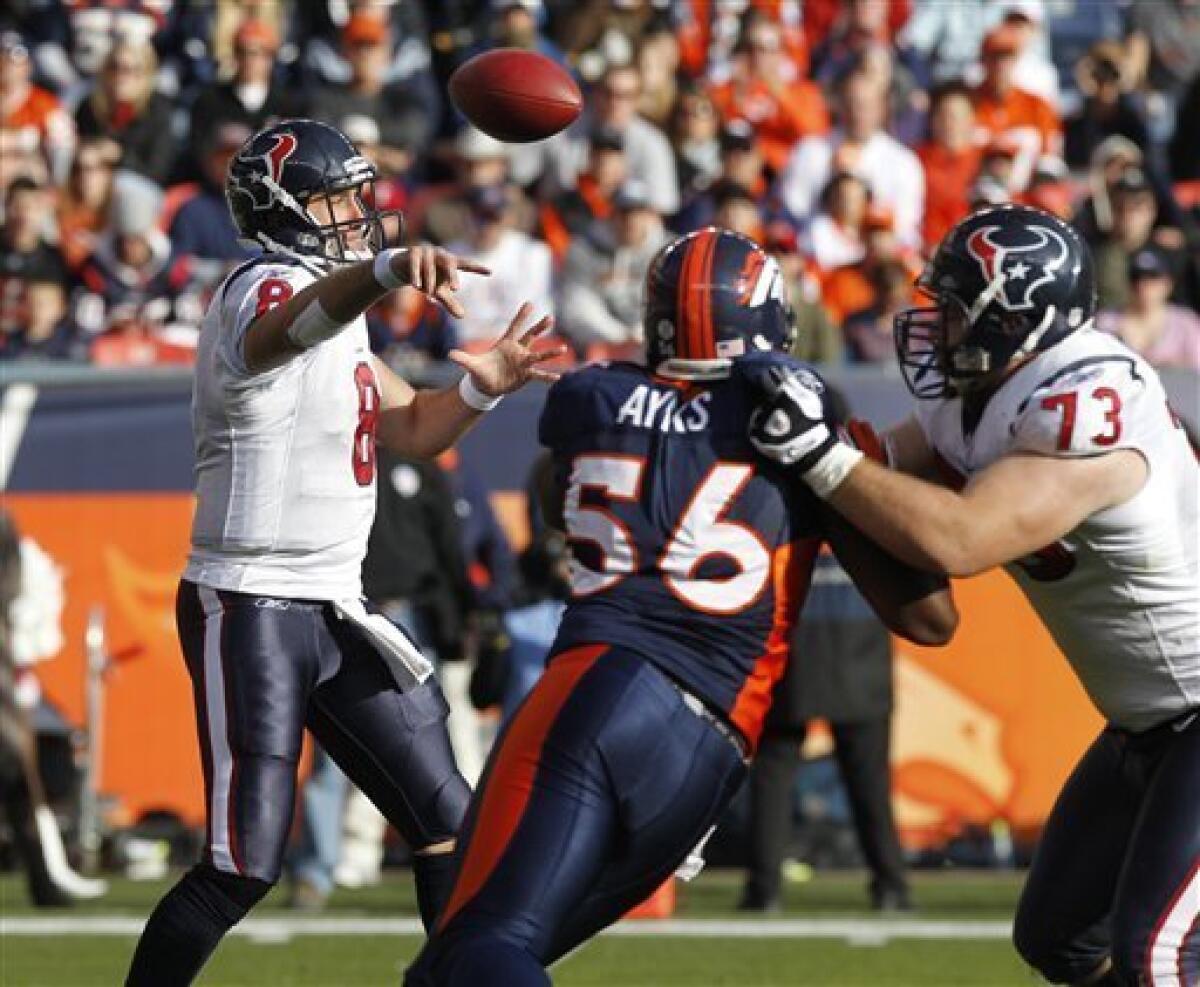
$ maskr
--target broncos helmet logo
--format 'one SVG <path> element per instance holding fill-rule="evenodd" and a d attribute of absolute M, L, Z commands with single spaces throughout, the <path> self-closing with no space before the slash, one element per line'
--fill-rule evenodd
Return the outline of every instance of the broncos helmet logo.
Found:
<path fill-rule="evenodd" d="M 1011 237 L 1014 231 L 994 224 L 975 230 L 966 240 L 966 249 L 981 267 L 987 287 L 983 297 L 998 304 L 1008 311 L 1024 311 L 1036 307 L 1038 288 L 1055 280 L 1055 274 L 1070 257 L 1069 246 L 1059 233 L 1044 226 L 1026 225 L 1017 231 L 1023 242 L 1003 243 L 993 240 L 993 234 L 1002 232 Z"/>
<path fill-rule="evenodd" d="M 296 136 L 287 132 L 274 135 L 274 143 L 265 153 L 242 156 L 242 161 L 256 164 L 252 171 L 253 181 L 249 187 L 239 181 L 238 187 L 250 197 L 255 210 L 269 209 L 278 200 L 283 200 L 290 206 L 293 198 L 285 191 L 281 181 L 284 166 L 288 158 L 295 152 L 298 142 Z"/>

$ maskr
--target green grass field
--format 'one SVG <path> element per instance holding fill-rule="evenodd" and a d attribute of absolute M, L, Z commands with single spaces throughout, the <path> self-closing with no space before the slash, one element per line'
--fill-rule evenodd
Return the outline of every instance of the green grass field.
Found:
<path fill-rule="evenodd" d="M 917 913 L 882 920 L 866 909 L 862 875 L 818 875 L 811 883 L 789 886 L 783 914 L 750 925 L 734 908 L 741 876 L 715 871 L 682 888 L 675 919 L 720 921 L 720 935 L 704 926 L 703 935 L 649 935 L 655 922 L 637 922 L 636 935 L 606 934 L 558 964 L 552 972 L 555 985 L 670 987 L 810 985 L 1030 985 L 1034 979 L 1015 955 L 1001 928 L 1011 917 L 1021 879 L 1015 874 L 943 873 L 914 875 Z M 277 892 L 254 913 L 262 923 L 253 935 L 235 935 L 224 942 L 200 982 L 207 987 L 397 985 L 405 964 L 421 945 L 419 936 L 354 930 L 355 923 L 416 917 L 411 881 L 400 871 L 382 886 L 361 891 L 340 891 L 319 918 L 337 925 L 341 934 L 287 934 L 286 923 L 296 915 L 283 907 L 283 893 Z M 0 879 L 0 911 L 4 920 L 0 942 L 0 986 L 53 987 L 120 984 L 134 940 L 130 919 L 143 919 L 166 884 L 116 881 L 108 898 L 65 912 L 34 912 L 26 903 L 21 885 L 11 876 Z M 29 919 L 52 919 L 42 935 L 27 935 Z M 117 934 L 96 934 L 95 922 L 116 919 Z M 961 938 L 983 929 L 987 938 Z"/>

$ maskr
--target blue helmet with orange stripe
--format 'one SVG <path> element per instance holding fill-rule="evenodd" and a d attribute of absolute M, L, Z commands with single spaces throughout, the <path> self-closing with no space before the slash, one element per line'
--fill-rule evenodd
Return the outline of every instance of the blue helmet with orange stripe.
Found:
<path fill-rule="evenodd" d="M 782 273 L 776 261 L 749 237 L 727 230 L 709 227 L 684 236 L 666 245 L 651 262 L 646 279 L 643 321 L 648 368 L 665 376 L 691 380 L 707 380 L 728 377 L 734 359 L 755 352 L 787 349 L 794 333 Z"/>

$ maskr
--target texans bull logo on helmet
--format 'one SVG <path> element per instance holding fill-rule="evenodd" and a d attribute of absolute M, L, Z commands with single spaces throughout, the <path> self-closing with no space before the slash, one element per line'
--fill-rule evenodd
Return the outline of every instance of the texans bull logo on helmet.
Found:
<path fill-rule="evenodd" d="M 1058 233 L 1044 226 L 1036 225 L 1003 227 L 998 224 L 974 230 L 966 241 L 967 250 L 983 270 L 985 284 L 989 286 L 989 301 L 994 301 L 1008 311 L 1022 311 L 1031 309 L 1038 305 L 1038 289 L 1054 280 L 1056 273 L 1066 262 L 1070 254 L 1067 243 Z M 1027 263 L 1022 255 L 1041 255 L 1037 264 Z M 1053 249 L 1053 255 L 1046 259 L 1044 252 L 1048 248 Z"/>
<path fill-rule="evenodd" d="M 251 173 L 258 179 L 248 186 L 244 183 L 239 184 L 239 189 L 249 195 L 256 210 L 270 209 L 283 192 L 281 180 L 286 161 L 296 150 L 298 142 L 294 134 L 286 132 L 269 135 L 272 144 L 264 152 L 257 154 L 245 154 L 240 156 L 245 162 L 259 162 L 262 166 Z"/>

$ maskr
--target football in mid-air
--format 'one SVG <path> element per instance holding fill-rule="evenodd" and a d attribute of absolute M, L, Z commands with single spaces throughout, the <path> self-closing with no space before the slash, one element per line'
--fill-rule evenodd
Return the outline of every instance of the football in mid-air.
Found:
<path fill-rule="evenodd" d="M 544 139 L 560 131 L 577 118 L 582 108 L 582 95 L 571 75 L 555 61 L 538 53 L 516 48 L 499 48 L 475 56 L 456 69 L 449 79 L 448 88 L 452 101 L 468 120 L 480 130 L 501 141 L 520 143 Z"/>

